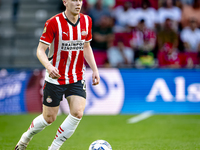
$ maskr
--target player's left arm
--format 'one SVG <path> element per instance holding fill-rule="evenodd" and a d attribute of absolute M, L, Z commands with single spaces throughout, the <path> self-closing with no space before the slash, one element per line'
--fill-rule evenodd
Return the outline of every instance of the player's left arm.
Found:
<path fill-rule="evenodd" d="M 87 62 L 92 70 L 93 72 L 92 77 L 93 85 L 95 85 L 99 84 L 100 80 L 100 79 L 97 66 L 95 61 L 91 46 L 90 47 L 90 42 L 85 42 L 84 47 L 84 57 Z"/>

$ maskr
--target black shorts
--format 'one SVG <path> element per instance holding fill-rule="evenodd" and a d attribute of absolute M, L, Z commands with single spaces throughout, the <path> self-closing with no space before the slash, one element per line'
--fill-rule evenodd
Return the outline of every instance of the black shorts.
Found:
<path fill-rule="evenodd" d="M 80 96 L 86 98 L 86 89 L 85 82 L 82 80 L 79 81 L 75 83 L 63 85 L 57 85 L 50 83 L 46 81 L 45 82 L 43 89 L 43 104 L 50 107 L 54 107 L 59 106 L 60 102 L 63 98 L 63 96 L 64 94 L 66 99 L 68 96 L 75 95 Z"/>

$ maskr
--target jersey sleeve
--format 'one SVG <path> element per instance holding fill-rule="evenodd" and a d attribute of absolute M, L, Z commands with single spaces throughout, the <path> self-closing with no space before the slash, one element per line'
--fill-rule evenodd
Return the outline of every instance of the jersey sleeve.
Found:
<path fill-rule="evenodd" d="M 45 23 L 45 24 L 42 36 L 41 36 L 39 41 L 48 45 L 50 45 L 52 42 L 55 36 L 56 30 L 53 20 L 53 19 L 49 20 Z"/>
<path fill-rule="evenodd" d="M 89 22 L 88 29 L 88 33 L 86 38 L 86 42 L 90 42 L 92 39 L 92 20 L 88 15 L 88 24 Z"/>

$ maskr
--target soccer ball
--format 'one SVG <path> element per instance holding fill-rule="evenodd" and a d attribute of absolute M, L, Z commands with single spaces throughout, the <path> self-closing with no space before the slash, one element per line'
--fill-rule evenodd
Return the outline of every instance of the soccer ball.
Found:
<path fill-rule="evenodd" d="M 112 147 L 111 146 L 107 141 L 103 140 L 98 140 L 94 141 L 89 147 L 89 150 L 112 150 Z"/>

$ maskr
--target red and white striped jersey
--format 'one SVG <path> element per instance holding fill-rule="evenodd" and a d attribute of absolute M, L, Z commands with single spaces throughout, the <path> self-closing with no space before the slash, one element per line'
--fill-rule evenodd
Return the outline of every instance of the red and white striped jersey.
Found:
<path fill-rule="evenodd" d="M 49 60 L 52 64 L 54 66 L 58 69 L 61 76 L 59 79 L 53 79 L 49 77 L 49 74 L 47 70 L 46 71 L 45 80 L 51 83 L 59 85 L 69 84 L 74 83 L 85 78 L 85 74 L 84 55 L 83 53 L 84 43 L 92 40 L 91 27 L 92 29 L 92 21 L 90 17 L 86 15 L 84 15 L 80 13 L 78 21 L 74 24 L 68 20 L 64 12 L 59 14 L 58 14 L 49 19 L 45 24 L 44 30 L 42 35 L 40 39 L 40 42 L 44 43 L 49 45 L 49 51 L 48 56 Z"/>

